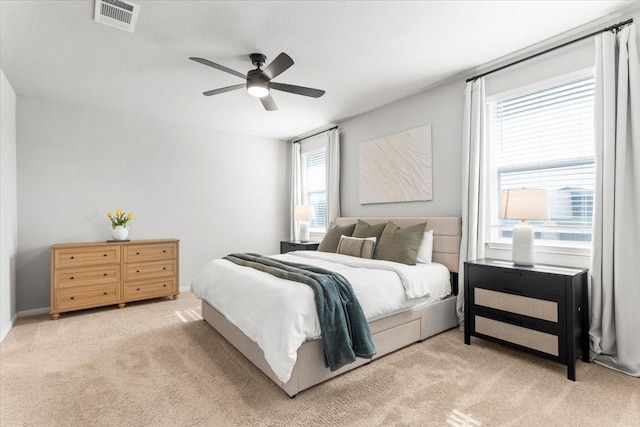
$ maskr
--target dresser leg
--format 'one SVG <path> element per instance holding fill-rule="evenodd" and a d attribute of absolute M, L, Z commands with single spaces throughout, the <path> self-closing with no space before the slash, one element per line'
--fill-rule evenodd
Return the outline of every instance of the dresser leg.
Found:
<path fill-rule="evenodd" d="M 58 313 L 51 313 L 51 319 L 54 320 L 58 320 L 60 316 L 60 314 Z"/>
<path fill-rule="evenodd" d="M 126 303 L 119 303 L 118 306 L 119 309 L 121 309 L 125 308 Z"/>
<path fill-rule="evenodd" d="M 570 380 L 575 381 L 576 381 L 575 362 L 575 360 L 568 362 L 567 378 Z"/>
<path fill-rule="evenodd" d="M 179 294 L 173 294 L 172 296 L 173 300 L 179 299 L 178 298 Z"/>

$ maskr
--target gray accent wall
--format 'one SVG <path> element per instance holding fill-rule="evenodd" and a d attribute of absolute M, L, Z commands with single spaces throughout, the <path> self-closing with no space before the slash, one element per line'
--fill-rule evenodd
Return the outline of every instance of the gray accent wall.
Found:
<path fill-rule="evenodd" d="M 246 251 L 270 254 L 279 252 L 279 240 L 288 237 L 289 161 L 288 145 L 285 141 L 217 132 L 209 129 L 147 120 L 118 113 L 34 98 L 19 97 L 17 105 L 18 146 L 17 151 L 19 232 L 17 262 L 17 302 L 19 311 L 40 310 L 50 306 L 50 245 L 56 243 L 102 241 L 110 239 L 110 224 L 106 214 L 119 209 L 134 213 L 130 225 L 129 239 L 180 238 L 180 287 L 188 288 L 192 279 L 208 261 L 236 251 Z"/>
<path fill-rule="evenodd" d="M 461 161 L 462 127 L 465 81 L 461 79 L 433 88 L 364 114 L 339 122 L 341 143 L 341 215 L 354 217 L 401 216 L 461 216 Z M 431 123 L 432 133 L 433 171 L 433 200 L 420 202 L 389 203 L 360 205 L 358 196 L 359 184 L 358 178 L 359 144 Z"/>
<path fill-rule="evenodd" d="M 0 342 L 4 339 L 17 315 L 16 294 L 16 275 L 15 264 L 18 245 L 17 228 L 17 195 L 16 156 L 16 94 L 1 68 L 0 71 L 0 171 L 0 275 Z"/>

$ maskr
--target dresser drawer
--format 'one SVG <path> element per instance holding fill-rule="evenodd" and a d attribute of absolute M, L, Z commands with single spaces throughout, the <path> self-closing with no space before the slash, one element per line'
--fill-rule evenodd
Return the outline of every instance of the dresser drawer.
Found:
<path fill-rule="evenodd" d="M 59 311 L 92 307 L 113 304 L 117 304 L 120 299 L 120 283 L 107 285 L 96 285 L 66 288 L 56 291 L 55 296 L 56 304 Z"/>
<path fill-rule="evenodd" d="M 55 271 L 55 285 L 56 289 L 89 285 L 110 284 L 119 284 L 120 280 L 120 265 L 109 265 L 100 267 L 83 267 L 63 269 Z"/>
<path fill-rule="evenodd" d="M 473 295 L 475 305 L 518 314 L 551 322 L 558 323 L 559 306 L 558 302 L 528 297 L 476 287 L 473 290 Z"/>
<path fill-rule="evenodd" d="M 124 263 L 138 262 L 154 261 L 175 259 L 177 255 L 177 243 L 158 243 L 156 244 L 132 245 L 125 246 Z"/>
<path fill-rule="evenodd" d="M 470 285 L 518 295 L 537 297 L 542 294 L 553 295 L 564 297 L 565 293 L 565 285 L 563 277 L 549 274 L 502 268 L 495 268 L 483 266 L 469 265 L 469 269 Z"/>
<path fill-rule="evenodd" d="M 507 323 L 477 315 L 474 315 L 475 332 L 481 334 L 542 352 L 556 357 L 560 357 L 559 344 L 559 336 L 532 329 Z"/>
<path fill-rule="evenodd" d="M 170 260 L 166 261 L 125 264 L 124 281 L 126 282 L 166 277 L 171 277 L 176 275 L 176 260 Z"/>
<path fill-rule="evenodd" d="M 177 293 L 176 281 L 173 277 L 169 279 L 147 282 L 127 283 L 125 286 L 125 300 L 129 301 L 170 295 Z"/>
<path fill-rule="evenodd" d="M 99 245 L 101 246 L 80 247 L 65 249 L 54 249 L 54 264 L 56 269 L 83 266 L 90 266 L 112 264 L 116 264 L 120 263 L 120 259 L 121 245 Z"/>

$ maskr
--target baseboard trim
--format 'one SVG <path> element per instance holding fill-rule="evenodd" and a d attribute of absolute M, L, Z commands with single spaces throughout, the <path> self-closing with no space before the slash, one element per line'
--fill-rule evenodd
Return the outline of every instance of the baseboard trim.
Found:
<path fill-rule="evenodd" d="M 6 337 L 13 326 L 18 317 L 18 316 L 17 312 L 11 319 L 10 321 L 0 333 L 0 343 L 3 342 Z"/>
<path fill-rule="evenodd" d="M 23 310 L 18 312 L 18 317 L 22 318 L 23 317 L 27 317 L 44 314 L 50 312 L 50 307 L 44 307 L 40 308 L 27 310 Z"/>

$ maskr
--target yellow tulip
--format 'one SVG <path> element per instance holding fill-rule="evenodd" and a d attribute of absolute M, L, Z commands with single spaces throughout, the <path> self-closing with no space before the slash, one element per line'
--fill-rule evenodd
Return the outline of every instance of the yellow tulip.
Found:
<path fill-rule="evenodd" d="M 127 220 L 131 220 L 132 216 L 132 213 L 129 213 L 126 218 Z"/>
<path fill-rule="evenodd" d="M 112 218 L 112 214 L 113 213 L 109 212 L 108 211 L 107 216 L 110 220 Z"/>
<path fill-rule="evenodd" d="M 118 217 L 122 215 L 123 211 L 122 213 L 122 210 L 118 209 L 116 213 L 116 217 L 117 215 Z"/>

